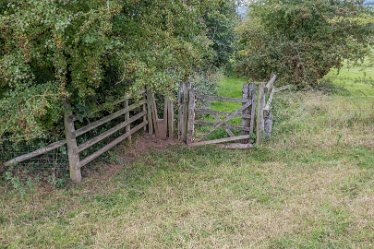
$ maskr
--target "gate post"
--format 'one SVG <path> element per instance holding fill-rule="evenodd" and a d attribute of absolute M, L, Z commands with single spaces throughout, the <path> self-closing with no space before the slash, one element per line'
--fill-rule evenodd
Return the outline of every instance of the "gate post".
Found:
<path fill-rule="evenodd" d="M 265 83 L 262 82 L 259 87 L 258 109 L 257 116 L 257 123 L 256 140 L 256 144 L 259 145 L 262 143 L 264 132 L 264 117 L 265 97 Z"/>
<path fill-rule="evenodd" d="M 188 85 L 186 82 L 182 82 L 184 83 L 181 83 L 180 88 L 178 100 L 179 107 L 178 118 L 178 139 L 182 142 L 187 143 L 187 139 L 188 119 L 188 100 L 189 96 Z"/>
<path fill-rule="evenodd" d="M 254 83 L 250 83 L 249 86 L 249 95 L 251 99 L 252 104 L 251 107 L 250 120 L 249 133 L 250 135 L 254 134 L 255 120 L 256 106 L 256 87 Z"/>
<path fill-rule="evenodd" d="M 195 111 L 196 101 L 194 91 L 190 83 L 188 87 L 188 113 L 187 132 L 187 144 L 192 144 L 194 141 L 194 129 L 195 115 Z"/>

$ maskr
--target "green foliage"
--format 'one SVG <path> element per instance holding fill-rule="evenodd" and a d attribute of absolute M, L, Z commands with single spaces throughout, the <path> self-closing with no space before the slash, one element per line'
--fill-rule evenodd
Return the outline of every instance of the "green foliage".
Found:
<path fill-rule="evenodd" d="M 305 1 L 293 0 L 261 0 L 251 4 L 248 19 L 238 27 L 239 38 L 237 57 L 238 61 L 237 68 L 242 75 L 256 79 L 263 79 L 273 72 L 277 72 L 283 81 L 300 86 L 315 85 L 333 68 L 341 68 L 345 60 L 361 61 L 370 51 L 370 46 L 373 42 L 374 31 L 372 27 L 373 19 L 373 12 L 361 6 L 362 1 L 349 1 L 309 0 Z"/>
<path fill-rule="evenodd" d="M 235 35 L 234 28 L 238 21 L 238 16 L 236 12 L 236 5 L 234 1 L 220 0 L 218 1 L 213 1 L 208 10 L 206 11 L 205 18 L 208 30 L 208 36 L 213 42 L 212 47 L 216 53 L 214 60 L 214 64 L 218 67 L 227 65 L 229 61 L 233 51 L 233 44 L 236 37 Z"/>
<path fill-rule="evenodd" d="M 151 1 L 117 0 L 68 1 L 62 0 L 19 1 L 13 0 L 0 0 L 0 136 L 11 136 L 13 140 L 30 139 L 41 136 L 52 129 L 61 129 L 62 103 L 65 98 L 69 99 L 75 109 L 75 113 L 91 113 L 104 104 L 108 106 L 120 96 L 147 86 L 157 92 L 167 93 L 173 90 L 176 84 L 187 79 L 192 75 L 210 70 L 214 66 L 227 60 L 230 44 L 232 40 L 231 21 L 233 1 L 212 0 L 194 1 L 175 1 L 171 0 Z M 217 55 L 217 51 L 221 51 L 221 47 L 225 47 L 221 54 Z"/>

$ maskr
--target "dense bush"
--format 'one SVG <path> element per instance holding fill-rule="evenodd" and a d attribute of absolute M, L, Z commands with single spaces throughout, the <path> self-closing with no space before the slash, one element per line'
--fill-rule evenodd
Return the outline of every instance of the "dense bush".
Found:
<path fill-rule="evenodd" d="M 30 139 L 46 134 L 46 130 L 58 128 L 63 114 L 63 108 L 61 104 L 65 98 L 69 99 L 76 113 L 90 113 L 102 103 L 109 103 L 127 92 L 134 91 L 145 86 L 164 93 L 173 89 L 178 82 L 186 80 L 197 72 L 203 73 L 227 60 L 232 35 L 229 31 L 233 12 L 229 8 L 235 8 L 233 1 L 212 0 L 188 1 L 163 0 L 159 1 L 109 0 L 72 1 L 60 0 L 0 0 L 0 137 L 9 136 L 14 140 L 21 139 Z M 216 54 L 223 45 L 226 49 L 223 55 Z M 218 22 L 220 30 L 213 30 Z M 219 15 L 221 8 L 227 10 Z"/>
<path fill-rule="evenodd" d="M 346 60 L 360 61 L 370 52 L 370 45 L 374 43 L 373 34 L 373 12 L 363 6 L 361 1 L 344 0 L 340 1 L 322 0 L 258 0 L 251 4 L 248 19 L 238 27 L 239 36 L 237 58 L 237 70 L 244 75 L 259 80 L 266 78 L 273 72 L 277 72 L 282 80 L 300 86 L 315 85 L 333 68 L 340 68 Z"/>

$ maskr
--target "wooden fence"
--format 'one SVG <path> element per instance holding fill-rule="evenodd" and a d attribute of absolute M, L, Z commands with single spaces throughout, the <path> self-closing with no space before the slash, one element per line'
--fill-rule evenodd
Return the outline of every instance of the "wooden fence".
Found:
<path fill-rule="evenodd" d="M 138 93 L 142 97 L 138 100 L 129 106 L 129 100 L 133 98 L 127 96 L 116 102 L 115 105 L 122 104 L 124 107 L 117 111 L 85 126 L 76 130 L 75 122 L 78 121 L 71 111 L 72 109 L 67 100 L 64 104 L 65 110 L 64 118 L 65 134 L 65 140 L 59 141 L 37 150 L 10 160 L 4 163 L 4 166 L 11 166 L 31 159 L 57 149 L 67 144 L 70 176 L 73 182 L 79 183 L 82 179 L 81 172 L 81 168 L 85 166 L 118 144 L 127 139 L 131 140 L 131 136 L 142 129 L 146 129 L 147 125 L 152 126 L 152 121 L 149 121 L 149 110 L 152 107 L 147 104 L 152 97 L 152 95 L 145 96 L 145 90 Z M 81 144 L 78 145 L 77 138 L 120 117 L 125 117 L 124 121 L 116 125 L 97 136 L 90 139 Z M 125 130 L 125 133 L 114 139 L 98 150 L 82 159 L 80 157 L 81 153 L 121 130 Z M 153 133 L 152 127 L 147 130 Z M 133 116 L 129 117 L 132 112 Z"/>
<path fill-rule="evenodd" d="M 252 147 L 250 139 L 256 128 L 257 144 L 261 144 L 264 136 L 270 136 L 272 128 L 271 106 L 275 93 L 288 88 L 284 87 L 276 89 L 273 84 L 277 80 L 275 75 L 267 82 L 260 83 L 258 91 L 256 91 L 256 85 L 252 83 L 243 85 L 243 98 L 232 98 L 216 96 L 197 95 L 189 82 L 181 84 L 178 96 L 178 137 L 180 141 L 192 146 L 237 142 L 241 140 L 241 144 L 228 144 L 225 148 L 248 148 Z M 82 181 L 81 168 L 85 166 L 126 139 L 131 140 L 132 135 L 143 129 L 148 130 L 150 134 L 163 139 L 172 138 L 174 133 L 174 102 L 169 98 L 164 96 L 164 104 L 163 119 L 159 119 L 155 95 L 150 91 L 140 91 L 136 100 L 128 96 L 117 101 L 115 105 L 121 104 L 122 108 L 111 114 L 78 129 L 75 124 L 77 120 L 67 100 L 64 104 L 66 110 L 64 115 L 65 139 L 51 144 L 27 154 L 19 156 L 4 163 L 6 167 L 20 163 L 42 155 L 66 145 L 68 149 L 69 168 L 72 181 L 78 183 Z M 77 138 L 106 124 L 124 116 L 124 120 L 98 135 L 78 145 Z M 241 108 L 231 113 L 216 111 L 208 107 L 211 102 L 232 102 L 242 104 Z M 85 158 L 81 158 L 82 153 L 120 131 L 126 131 Z M 195 125 L 212 126 L 202 141 L 195 141 Z M 216 130 L 224 128 L 229 137 L 219 139 L 207 140 L 206 138 Z M 215 117 L 215 121 L 197 120 L 195 116 L 210 115 Z M 241 116 L 241 125 L 230 125 L 228 121 Z M 234 134 L 233 130 L 238 130 L 240 134 Z M 199 101 L 204 105 L 197 105 Z"/>

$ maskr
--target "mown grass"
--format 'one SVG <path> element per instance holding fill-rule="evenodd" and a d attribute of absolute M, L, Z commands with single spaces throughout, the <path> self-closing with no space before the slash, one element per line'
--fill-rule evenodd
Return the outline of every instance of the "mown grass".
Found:
<path fill-rule="evenodd" d="M 351 94 L 329 95 L 322 92 L 285 93 L 276 97 L 274 110 L 275 118 L 274 136 L 266 145 L 246 151 L 233 151 L 210 147 L 191 149 L 180 146 L 173 146 L 164 151 L 147 153 L 112 178 L 106 179 L 96 176 L 85 178 L 82 185 L 56 189 L 30 185 L 22 195 L 8 183 L 0 183 L 0 248 L 374 248 L 374 99 L 365 97 L 359 92 L 338 81 L 333 82 Z M 226 79 L 221 86 L 221 94 L 232 97 L 240 97 L 242 79 Z M 364 93 L 371 91 L 371 86 L 365 83 Z M 103 172 L 112 166 L 103 166 Z"/>

